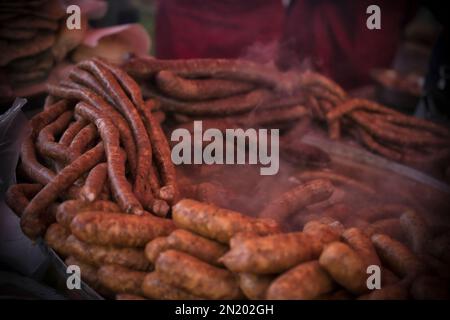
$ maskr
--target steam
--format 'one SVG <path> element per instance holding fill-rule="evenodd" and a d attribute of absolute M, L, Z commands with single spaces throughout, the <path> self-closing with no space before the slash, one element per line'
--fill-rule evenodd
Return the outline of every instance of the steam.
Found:
<path fill-rule="evenodd" d="M 450 218 L 446 213 L 450 212 L 450 205 L 447 193 L 438 191 L 425 183 L 414 181 L 392 171 L 387 166 L 385 170 L 348 160 L 334 157 L 329 167 L 332 171 L 354 179 L 367 185 L 376 190 L 376 194 L 371 196 L 341 185 L 335 185 L 334 194 L 327 201 L 313 205 L 298 211 L 290 216 L 282 223 L 285 230 L 293 231 L 300 230 L 308 219 L 320 217 L 326 214 L 328 209 L 334 206 L 342 206 L 345 216 L 343 223 L 346 227 L 366 225 L 364 213 L 365 208 L 375 208 L 387 204 L 403 205 L 416 211 L 433 225 L 443 224 L 450 225 Z M 241 164 L 227 165 L 214 164 L 192 165 L 184 165 L 176 166 L 179 174 L 192 184 L 205 186 L 208 199 L 198 199 L 204 201 L 211 202 L 219 206 L 237 211 L 257 218 L 264 207 L 283 193 L 298 185 L 299 181 L 295 181 L 291 178 L 297 173 L 311 168 L 285 161 L 281 156 L 278 173 L 272 176 L 260 176 L 260 165 Z M 282 67 L 289 66 L 290 70 L 302 71 L 313 69 L 313 59 L 304 59 L 299 61 L 297 57 L 286 55 L 286 50 L 281 49 L 289 43 L 270 42 L 272 43 L 255 43 L 244 51 L 241 58 L 266 65 Z M 303 138 L 297 134 L 281 137 L 280 144 Z M 392 217 L 398 217 L 402 212 L 392 213 Z"/>

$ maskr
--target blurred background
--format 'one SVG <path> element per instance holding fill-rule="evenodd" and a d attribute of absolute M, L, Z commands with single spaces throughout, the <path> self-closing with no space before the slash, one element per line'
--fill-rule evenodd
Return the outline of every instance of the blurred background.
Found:
<path fill-rule="evenodd" d="M 406 113 L 445 123 L 449 120 L 449 61 L 450 57 L 448 23 L 442 3 L 431 1 L 424 2 L 411 0 L 387 1 L 345 0 L 341 1 L 283 0 L 228 0 L 222 1 L 182 0 L 134 0 L 130 1 L 110 0 L 87 0 L 69 1 L 65 0 L 64 5 L 79 3 L 83 17 L 83 30 L 77 33 L 60 30 L 52 51 L 57 53 L 54 57 L 54 62 L 44 73 L 38 72 L 25 76 L 16 74 L 20 67 L 0 66 L 0 102 L 11 102 L 15 96 L 34 97 L 45 92 L 45 82 L 57 82 L 66 72 L 65 66 L 93 56 L 101 56 L 119 64 L 132 56 L 152 55 L 164 59 L 209 58 L 244 58 L 264 63 L 275 63 L 280 69 L 313 69 L 333 79 L 354 95 L 373 99 Z M 377 4 L 381 11 L 381 30 L 369 30 L 366 26 L 367 6 Z M 40 55 L 33 54 L 29 56 L 31 61 Z M 59 21 L 64 21 L 64 14 Z"/>

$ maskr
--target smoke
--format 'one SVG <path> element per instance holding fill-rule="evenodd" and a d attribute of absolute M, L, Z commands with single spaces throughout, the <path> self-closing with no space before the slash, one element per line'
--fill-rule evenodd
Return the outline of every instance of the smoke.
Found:
<path fill-rule="evenodd" d="M 296 211 L 281 223 L 286 231 L 300 231 L 307 219 L 330 215 L 335 215 L 336 211 L 340 212 L 335 218 L 341 221 L 346 227 L 355 226 L 364 227 L 377 220 L 392 218 L 398 218 L 403 212 L 401 208 L 410 208 L 418 213 L 431 225 L 450 225 L 448 193 L 440 191 L 419 179 L 411 179 L 392 171 L 388 161 L 385 168 L 363 164 L 367 159 L 352 159 L 332 155 L 332 161 L 327 170 L 351 178 L 372 188 L 377 192 L 373 195 L 368 195 L 349 186 L 333 182 L 335 189 L 333 195 L 327 200 Z M 256 218 L 268 204 L 276 199 L 285 192 L 302 183 L 292 177 L 307 170 L 318 170 L 311 167 L 296 165 L 281 158 L 279 172 L 273 176 L 261 176 L 259 170 L 261 165 L 217 165 L 186 165 L 176 166 L 180 174 L 188 179 L 190 183 L 204 186 L 199 199 L 229 209 L 234 210 Z M 365 213 L 372 212 L 379 210 L 378 218 L 370 217 Z M 383 212 L 388 206 L 399 207 L 398 211 L 389 211 Z M 372 157 L 367 153 L 365 157 Z"/>
<path fill-rule="evenodd" d="M 449 193 L 439 191 L 419 179 L 412 179 L 394 171 L 389 166 L 390 162 L 384 161 L 378 166 L 367 164 L 367 159 L 376 162 L 377 158 L 367 152 L 357 157 L 346 157 L 341 151 L 341 155 L 333 154 L 332 160 L 328 167 L 331 171 L 355 180 L 372 188 L 376 191 L 374 195 L 368 195 L 348 186 L 334 183 L 335 190 L 331 198 L 323 202 L 309 206 L 292 213 L 282 224 L 285 229 L 291 231 L 300 230 L 308 219 L 315 218 L 330 214 L 337 214 L 346 227 L 353 226 L 366 227 L 370 222 L 365 214 L 368 208 L 381 212 L 386 205 L 396 205 L 411 208 L 420 214 L 432 225 L 450 225 L 449 216 L 445 214 L 450 212 Z M 260 165 L 204 165 L 185 165 L 177 166 L 180 175 L 191 184 L 200 186 L 197 194 L 198 200 L 210 202 L 219 206 L 237 211 L 256 218 L 268 204 L 276 199 L 282 194 L 301 183 L 291 178 L 300 172 L 313 169 L 308 166 L 286 161 L 281 156 L 278 174 L 271 176 L 260 176 Z M 299 61 L 297 57 L 289 56 L 283 48 L 286 44 L 272 43 L 255 43 L 244 51 L 241 58 L 270 66 L 288 65 L 290 70 L 297 72 L 313 68 L 313 62 L 310 58 Z M 305 132 L 300 134 L 286 135 L 285 139 L 281 138 L 281 144 L 301 140 Z M 383 218 L 397 218 L 403 212 L 393 212 L 383 216 Z M 332 153 L 334 147 L 322 146 L 323 151 Z"/>
<path fill-rule="evenodd" d="M 266 43 L 256 42 L 244 49 L 240 57 L 241 59 L 248 60 L 268 66 L 276 67 L 282 71 L 293 70 L 300 72 L 308 71 L 306 70 L 315 71 L 317 63 L 310 57 L 300 57 L 296 51 L 291 49 L 291 42 L 283 40 L 274 41 Z"/>

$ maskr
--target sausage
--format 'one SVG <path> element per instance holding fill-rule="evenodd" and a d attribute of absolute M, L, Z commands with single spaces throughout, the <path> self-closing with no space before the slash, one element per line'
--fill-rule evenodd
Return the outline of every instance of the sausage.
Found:
<path fill-rule="evenodd" d="M 349 116 L 368 132 L 379 139 L 388 143 L 396 144 L 402 146 L 414 147 L 435 146 L 448 146 L 448 139 L 434 136 L 425 132 L 418 132 L 402 127 L 396 126 L 384 121 L 381 121 L 373 116 L 360 111 L 355 111 Z"/>
<path fill-rule="evenodd" d="M 316 88 L 320 88 L 322 90 L 316 90 L 316 93 L 323 91 L 331 93 L 337 100 L 344 100 L 347 96 L 344 90 L 336 83 L 332 80 L 316 72 L 310 71 L 306 71 L 301 74 L 297 84 L 303 86 L 308 88 L 306 89 L 312 90 Z"/>
<path fill-rule="evenodd" d="M 104 214 L 100 211 L 87 211 L 82 212 L 75 216 L 71 223 L 70 228 L 73 234 L 79 239 L 87 243 L 125 247 L 144 247 L 148 242 L 157 237 L 169 235 L 175 229 L 172 221 L 152 216 L 149 214 L 140 216 L 136 215 L 129 215 L 121 213 L 112 213 Z"/>
<path fill-rule="evenodd" d="M 401 204 L 382 204 L 384 205 L 370 206 L 366 207 L 360 210 L 357 215 L 366 220 L 372 222 L 384 219 L 388 219 L 399 218 L 403 212 L 411 210 L 409 207 Z"/>
<path fill-rule="evenodd" d="M 175 188 L 175 169 L 170 157 L 170 150 L 165 136 L 159 124 L 156 120 L 151 112 L 154 106 L 154 103 L 150 104 L 150 100 L 144 103 L 139 86 L 136 83 L 133 79 L 120 69 L 113 66 L 99 59 L 94 59 L 95 63 L 96 63 L 113 74 L 118 82 L 129 97 L 137 109 L 141 117 L 151 143 L 151 149 L 154 155 L 155 160 L 160 166 L 160 173 L 163 183 L 170 184 Z M 150 166 L 150 175 L 146 177 L 155 196 L 158 195 L 159 189 L 159 182 L 155 170 L 152 170 L 153 166 Z M 154 209 L 155 213 L 160 216 L 164 216 L 168 211 L 159 211 Z M 154 204 L 161 210 L 166 208 L 160 204 Z M 165 179 L 172 179 L 173 181 L 169 182 Z"/>
<path fill-rule="evenodd" d="M 145 248 L 145 254 L 148 260 L 153 264 L 155 264 L 158 257 L 160 253 L 170 249 L 170 247 L 167 240 L 167 237 L 157 237 L 152 240 L 148 242 Z"/>
<path fill-rule="evenodd" d="M 156 162 L 160 170 L 160 174 L 163 185 L 159 191 L 159 197 L 162 199 L 167 201 L 172 204 L 178 199 L 179 194 L 178 185 L 176 179 L 176 173 L 174 165 L 171 158 L 171 151 L 166 137 L 159 123 L 157 122 L 150 109 L 141 108 L 141 113 L 144 119 L 147 131 L 150 137 Z"/>
<path fill-rule="evenodd" d="M 223 98 L 247 92 L 254 88 L 254 84 L 247 82 L 218 79 L 187 79 L 179 76 L 168 70 L 161 70 L 156 76 L 156 83 L 158 87 L 164 94 L 180 100 L 205 100 L 217 98 Z"/>
<path fill-rule="evenodd" d="M 104 90 L 101 84 L 96 79 L 94 75 L 89 72 L 76 67 L 71 70 L 69 74 L 69 78 L 74 82 L 91 90 L 96 94 L 106 101 L 109 105 L 114 106 L 115 102 L 108 93 L 108 92 Z"/>
<path fill-rule="evenodd" d="M 308 262 L 302 263 L 282 274 L 273 281 L 267 291 L 267 299 L 274 300 L 309 300 L 317 298 L 324 294 L 332 291 L 335 287 L 332 279 L 316 260 Z"/>
<path fill-rule="evenodd" d="M 249 92 L 223 98 L 201 101 L 186 102 L 172 99 L 161 95 L 153 91 L 149 91 L 149 95 L 154 99 L 160 101 L 162 109 L 165 111 L 197 116 L 225 116 L 245 113 L 257 108 L 263 107 L 269 104 L 273 97 L 273 93 L 265 89 L 256 89 Z"/>
<path fill-rule="evenodd" d="M 71 120 L 73 115 L 73 111 L 67 111 L 62 114 L 53 122 L 49 124 L 40 131 L 37 138 L 36 145 L 39 152 L 42 156 L 50 158 L 61 161 L 67 161 L 67 152 L 66 147 L 60 144 L 55 141 L 55 135 L 62 133 L 66 128 L 69 124 Z"/>
<path fill-rule="evenodd" d="M 102 246 L 85 243 L 79 240 L 75 236 L 71 235 L 67 238 L 66 245 L 70 254 L 75 257 L 92 265 L 99 267 L 106 264 L 115 264 L 132 269 L 140 271 L 146 271 L 149 267 L 149 263 L 145 256 L 143 251 L 135 248 L 118 248 L 107 246 Z"/>
<path fill-rule="evenodd" d="M 115 127 L 110 118 L 106 116 L 104 112 L 98 111 L 91 106 L 84 103 L 79 103 L 75 108 L 75 112 L 95 124 L 99 130 L 103 141 L 104 141 L 108 168 L 108 175 L 114 195 L 120 206 L 125 212 L 131 212 L 137 214 L 142 214 L 142 206 L 131 190 L 131 186 L 126 177 L 125 172 L 125 155 L 119 144 L 119 135 Z"/>
<path fill-rule="evenodd" d="M 389 136 L 382 137 L 388 141 L 395 140 L 405 145 L 418 146 L 422 145 L 429 146 L 448 146 L 450 145 L 444 141 L 448 140 L 448 129 L 447 131 L 447 135 L 437 134 L 427 129 L 423 130 L 423 129 L 400 125 L 397 124 L 397 118 L 402 118 L 406 115 L 401 115 L 399 116 L 390 114 L 388 115 L 376 115 L 373 120 L 372 126 L 384 129 L 390 129 Z M 443 126 L 440 128 L 446 130 Z M 388 118 L 393 121 L 386 120 Z M 412 116 L 407 118 L 413 118 Z"/>
<path fill-rule="evenodd" d="M 24 141 L 22 143 L 20 151 L 21 167 L 25 173 L 27 177 L 36 182 L 40 184 L 44 185 L 48 183 L 55 178 L 55 172 L 48 168 L 44 166 L 39 162 L 37 158 L 35 147 L 32 136 L 24 137 Z"/>
<path fill-rule="evenodd" d="M 182 289 L 169 284 L 163 281 L 160 276 L 157 272 L 149 272 L 145 277 L 143 282 L 142 287 L 143 294 L 147 297 L 151 299 L 166 300 L 197 300 L 201 298 L 194 295 Z"/>
<path fill-rule="evenodd" d="M 278 227 L 273 221 L 261 219 L 255 219 L 244 216 L 237 212 L 225 209 L 219 208 L 213 205 L 206 204 L 190 199 L 183 199 L 176 204 L 172 209 L 172 215 L 175 225 L 180 228 L 186 229 L 210 239 L 218 241 L 225 244 L 236 234 L 240 232 L 251 231 L 261 235 L 278 232 Z"/>
<path fill-rule="evenodd" d="M 55 224 L 50 225 L 47 230 L 44 239 L 47 244 L 59 254 L 63 256 L 69 256 L 69 251 L 67 246 L 66 241 L 70 234 L 69 230 L 66 229 L 57 223 L 53 223 Z"/>
<path fill-rule="evenodd" d="M 263 300 L 266 296 L 267 290 L 272 282 L 276 277 L 272 275 L 260 275 L 249 273 L 239 273 L 239 284 L 242 291 L 246 297 L 252 300 Z"/>
<path fill-rule="evenodd" d="M 365 110 L 378 113 L 386 114 L 390 113 L 396 116 L 398 116 L 400 113 L 392 109 L 389 109 L 381 105 L 369 100 L 355 98 L 353 99 L 348 99 L 328 113 L 327 113 L 326 117 L 329 124 L 339 120 L 343 116 L 352 112 L 355 110 Z"/>
<path fill-rule="evenodd" d="M 84 185 L 80 191 L 80 198 L 85 201 L 92 202 L 98 198 L 103 189 L 105 183 L 107 179 L 107 174 L 108 174 L 107 170 L 108 168 L 107 163 L 100 163 L 93 168 L 89 173 L 87 177 Z"/>
<path fill-rule="evenodd" d="M 75 160 L 83 154 L 91 145 L 95 141 L 98 136 L 98 132 L 96 128 L 93 124 L 88 124 L 77 133 L 74 138 L 70 144 L 68 148 L 68 154 L 67 156 L 70 163 Z"/>
<path fill-rule="evenodd" d="M 348 194 L 352 193 L 348 192 L 343 188 L 336 188 L 331 197 L 324 201 L 313 204 L 306 207 L 307 210 L 313 212 L 318 212 L 322 214 L 322 216 L 325 216 L 326 210 L 332 208 L 337 204 L 342 203 L 340 202 L 344 201 Z"/>
<path fill-rule="evenodd" d="M 117 265 L 104 265 L 99 268 L 97 273 L 100 284 L 110 290 L 116 293 L 126 293 L 136 295 L 142 295 L 141 287 L 146 274 L 145 272 L 131 270 L 125 267 Z"/>
<path fill-rule="evenodd" d="M 315 119 L 325 120 L 325 115 L 322 109 L 318 99 L 314 96 L 313 95 L 309 95 L 307 99 L 307 104 L 308 106 L 311 110 L 312 114 Z"/>
<path fill-rule="evenodd" d="M 153 197 L 150 197 L 150 189 L 148 177 L 149 176 L 152 160 L 152 150 L 148 134 L 138 111 L 123 90 L 111 72 L 102 65 L 94 60 L 86 60 L 78 64 L 78 67 L 91 72 L 102 85 L 104 89 L 115 103 L 116 108 L 120 111 L 130 125 L 137 148 L 137 164 L 136 175 L 134 183 L 134 192 L 144 207 L 151 210 L 153 203 Z"/>
<path fill-rule="evenodd" d="M 363 128 L 358 128 L 357 132 L 359 138 L 366 147 L 371 150 L 387 158 L 392 160 L 401 162 L 403 158 L 403 155 L 399 151 L 388 148 L 381 144 L 376 140 Z"/>
<path fill-rule="evenodd" d="M 247 239 L 251 239 L 255 238 L 260 237 L 260 235 L 256 233 L 251 231 L 246 231 L 248 232 L 240 232 L 235 235 L 230 239 L 229 244 L 230 248 L 232 248 L 239 245 L 241 241 L 243 241 Z"/>
<path fill-rule="evenodd" d="M 328 180 L 314 180 L 296 187 L 284 193 L 270 202 L 262 211 L 259 216 L 265 218 L 270 218 L 275 219 L 278 221 L 284 221 L 293 213 L 311 204 L 319 202 L 327 199 L 332 195 L 334 188 Z"/>
<path fill-rule="evenodd" d="M 375 190 L 371 187 L 363 183 L 348 177 L 333 172 L 325 171 L 304 171 L 299 174 L 294 176 L 301 181 L 308 181 L 316 179 L 325 179 L 330 181 L 339 185 L 343 185 L 352 189 L 356 191 L 359 191 L 370 196 L 374 196 L 376 194 Z"/>
<path fill-rule="evenodd" d="M 29 199 L 33 197 L 44 187 L 40 184 L 14 184 L 16 185 L 11 185 L 8 189 L 6 193 L 5 200 L 7 204 L 14 212 L 19 218 L 29 203 Z"/>
<path fill-rule="evenodd" d="M 32 129 L 32 139 L 36 138 L 37 134 L 46 126 L 57 119 L 60 115 L 69 110 L 71 106 L 66 99 L 62 99 L 50 105 L 46 109 L 32 117 L 29 122 Z"/>
<path fill-rule="evenodd" d="M 360 258 L 364 260 L 366 266 L 374 265 L 381 266 L 381 263 L 379 259 L 375 249 L 370 238 L 361 230 L 357 228 L 351 228 L 346 230 L 345 230 L 342 236 L 343 241 L 351 247 L 360 257 Z"/>
<path fill-rule="evenodd" d="M 340 235 L 330 232 L 331 226 L 327 229 L 323 227 L 322 231 L 315 230 L 314 234 L 309 234 L 301 232 L 277 234 L 261 237 L 243 239 L 239 242 L 233 242 L 231 249 L 220 259 L 228 269 L 234 272 L 246 272 L 260 274 L 272 274 L 282 272 L 300 263 L 312 260 L 317 259 L 322 251 L 324 245 L 329 242 L 338 240 Z"/>
<path fill-rule="evenodd" d="M 222 264 L 218 262 L 219 258 L 229 249 L 227 247 L 221 244 L 194 234 L 185 230 L 179 229 L 172 232 L 167 238 L 167 245 L 171 248 L 179 251 L 184 252 L 210 264 L 218 266 L 222 266 Z"/>
<path fill-rule="evenodd" d="M 117 204 L 113 203 L 113 202 L 101 200 L 90 203 L 86 203 L 82 201 L 78 200 L 67 200 L 59 205 L 56 211 L 56 219 L 58 223 L 68 229 L 70 229 L 70 225 L 74 217 L 79 213 L 85 211 L 91 211 L 114 212 L 120 212 L 120 209 Z"/>
<path fill-rule="evenodd" d="M 391 218 L 389 219 L 385 219 L 379 220 L 371 224 L 364 229 L 364 232 L 370 237 L 375 234 L 381 233 L 388 235 L 393 238 L 400 241 L 404 240 L 404 234 L 399 218 Z"/>
<path fill-rule="evenodd" d="M 152 114 L 157 122 L 161 125 L 162 124 L 163 124 L 166 119 L 166 114 L 162 111 L 153 111 Z"/>
<path fill-rule="evenodd" d="M 139 87 L 133 79 L 120 69 L 113 66 L 99 59 L 93 59 L 96 63 L 113 74 L 118 82 L 134 104 L 139 113 L 151 142 L 151 149 L 153 153 L 160 170 L 159 175 L 163 184 L 161 191 L 156 171 L 152 165 L 150 168 L 150 175 L 146 178 L 155 196 L 162 198 L 155 200 L 153 207 L 153 212 L 157 215 L 162 217 L 166 216 L 169 208 L 165 201 L 172 203 L 178 196 L 178 189 L 176 183 L 175 168 L 171 160 L 170 149 L 165 135 L 161 128 L 159 123 L 151 112 L 154 106 L 149 100 L 144 103 Z"/>
<path fill-rule="evenodd" d="M 160 254 L 156 262 L 155 268 L 163 281 L 185 290 L 194 295 L 210 299 L 238 299 L 242 297 L 236 277 L 230 271 L 214 267 L 196 258 L 181 252 L 173 250 L 169 250 Z"/>
<path fill-rule="evenodd" d="M 229 202 L 231 197 L 233 197 L 229 189 L 225 189 L 223 186 L 217 183 L 203 182 L 198 184 L 189 186 L 193 194 L 192 195 L 194 199 L 202 202 L 214 205 L 219 206 L 219 207 L 224 206 Z"/>
<path fill-rule="evenodd" d="M 61 136 L 58 142 L 60 144 L 66 147 L 68 147 L 80 130 L 81 130 L 88 124 L 86 120 L 82 119 L 77 119 L 77 120 L 71 123 Z"/>
<path fill-rule="evenodd" d="M 32 239 L 34 239 L 38 236 L 43 234 L 49 222 L 44 220 L 42 213 L 61 193 L 68 188 L 85 172 L 89 170 L 102 160 L 104 156 L 103 142 L 98 144 L 71 164 L 67 166 L 50 182 L 42 188 L 30 202 L 24 211 L 20 223 L 22 230 L 26 235 Z"/>
<path fill-rule="evenodd" d="M 249 61 L 237 59 L 200 59 L 178 60 L 161 60 L 153 58 L 137 58 L 128 60 L 123 67 L 131 75 L 139 78 L 143 78 L 151 76 L 162 70 L 167 70 L 171 71 L 177 75 L 188 78 L 209 77 L 221 79 L 247 81 L 261 84 L 276 88 L 280 90 L 289 92 L 293 91 L 295 83 L 290 75 L 284 75 L 274 68 L 262 65 Z"/>
<path fill-rule="evenodd" d="M 101 285 L 99 281 L 97 273 L 98 269 L 97 267 L 84 262 L 70 255 L 65 261 L 67 266 L 74 265 L 80 268 L 81 277 L 83 281 L 95 290 L 101 294 L 106 296 L 110 296 L 111 294 L 110 290 Z"/>
<path fill-rule="evenodd" d="M 400 125 L 410 127 L 414 127 L 419 129 L 423 129 L 433 133 L 434 134 L 446 138 L 450 137 L 450 131 L 446 127 L 431 121 L 429 121 L 415 117 L 407 116 L 401 113 L 391 113 L 383 115 L 383 116 L 386 121 Z"/>
<path fill-rule="evenodd" d="M 386 235 L 380 234 L 376 234 L 371 237 L 371 239 L 382 262 L 397 275 L 401 277 L 404 277 L 408 275 L 415 275 L 421 272 L 424 268 L 422 263 L 406 246 Z"/>
<path fill-rule="evenodd" d="M 326 246 L 320 256 L 319 261 L 320 266 L 324 268 L 331 276 L 334 280 L 346 289 L 355 294 L 360 294 L 366 292 L 368 289 L 366 282 L 367 278 L 366 267 L 365 263 L 356 252 L 347 245 L 341 242 L 333 242 Z"/>
<path fill-rule="evenodd" d="M 126 121 L 118 111 L 113 106 L 108 104 L 104 99 L 87 88 L 71 83 L 71 87 L 59 87 L 50 85 L 48 86 L 49 92 L 55 95 L 69 99 L 74 99 L 82 101 L 91 105 L 109 116 L 119 131 L 120 136 L 120 140 L 126 152 L 126 157 L 129 164 L 131 173 L 133 177 L 136 175 L 136 146 L 130 129 Z"/>
<path fill-rule="evenodd" d="M 30 136 L 26 137 L 23 142 L 20 151 L 20 156 L 22 163 L 22 168 L 27 176 L 33 180 L 41 184 L 45 185 L 54 178 L 55 174 L 53 171 L 40 164 L 36 157 L 36 152 L 34 144 L 34 141 L 38 133 L 46 126 L 55 120 L 62 114 L 68 110 L 70 106 L 67 100 L 61 100 L 53 104 L 43 111 L 34 116 L 29 122 L 32 129 Z"/>
<path fill-rule="evenodd" d="M 318 239 L 323 243 L 328 243 L 335 240 L 339 238 L 339 236 L 343 233 L 344 229 L 343 225 L 339 222 L 333 219 L 325 217 L 322 217 L 317 220 L 313 220 L 306 223 L 303 228 L 303 232 L 314 237 Z"/>
<path fill-rule="evenodd" d="M 417 212 L 410 210 L 403 212 L 400 218 L 400 224 L 403 230 L 408 243 L 413 252 L 420 255 L 424 251 L 427 244 L 431 238 L 427 223 Z"/>

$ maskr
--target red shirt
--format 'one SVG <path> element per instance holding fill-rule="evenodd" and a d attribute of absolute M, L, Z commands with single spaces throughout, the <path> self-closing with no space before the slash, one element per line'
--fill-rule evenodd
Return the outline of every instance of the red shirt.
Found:
<path fill-rule="evenodd" d="M 278 40 L 282 36 L 284 17 L 284 9 L 280 0 L 159 0 L 156 23 L 156 56 L 163 58 L 237 58 L 245 55 L 248 47 L 255 43 L 268 44 Z"/>
<path fill-rule="evenodd" d="M 393 60 L 410 8 L 406 0 L 387 1 L 359 0 L 301 0 L 293 1 L 288 10 L 284 9 L 280 0 L 161 0 L 159 4 L 156 25 L 156 55 L 161 58 L 222 58 L 252 57 L 260 55 L 269 55 L 283 66 L 296 67 L 306 60 L 312 61 L 315 69 L 331 77 L 347 88 L 364 84 L 369 81 L 369 73 L 373 68 L 388 67 Z M 381 9 L 381 30 L 369 30 L 366 26 L 366 21 L 369 16 L 365 11 L 370 4 L 378 4 Z M 274 50 L 274 43 L 280 44 L 279 50 Z M 252 54 L 247 53 L 252 46 Z"/>

